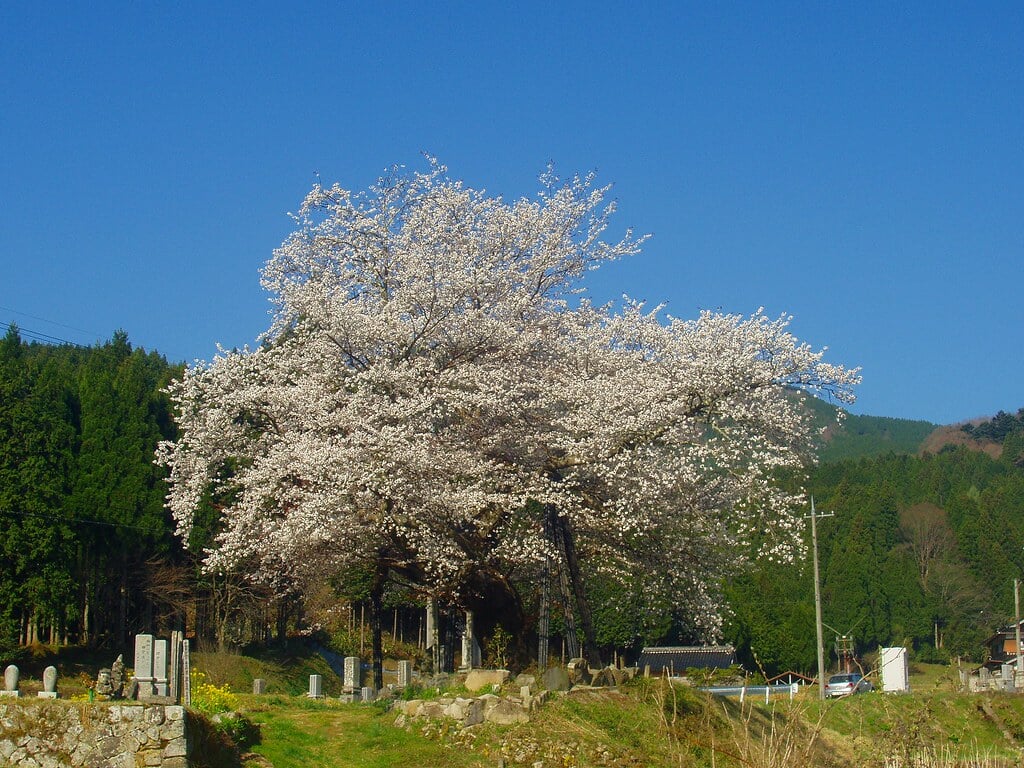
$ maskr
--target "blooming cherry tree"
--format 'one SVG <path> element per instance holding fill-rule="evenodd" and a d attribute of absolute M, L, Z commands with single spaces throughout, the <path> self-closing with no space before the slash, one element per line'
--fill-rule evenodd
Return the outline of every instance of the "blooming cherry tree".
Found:
<path fill-rule="evenodd" d="M 222 507 L 222 531 L 206 559 L 212 569 L 243 563 L 264 575 L 323 576 L 360 563 L 374 574 L 370 598 L 377 685 L 380 681 L 380 596 L 388 571 L 403 572 L 433 594 L 456 594 L 482 568 L 501 577 L 538 572 L 553 562 L 577 607 L 589 650 L 595 650 L 580 560 L 611 574 L 650 571 L 651 593 L 672 599 L 703 634 L 716 632 L 721 604 L 717 586 L 755 530 L 768 556 L 785 558 L 791 549 L 799 495 L 786 494 L 774 481 L 779 471 L 799 469 L 809 460 L 810 425 L 795 391 L 825 392 L 848 401 L 857 373 L 831 364 L 787 333 L 787 320 L 703 313 L 696 321 L 677 320 L 629 302 L 622 310 L 593 306 L 577 297 L 585 271 L 636 252 L 643 238 L 604 239 L 613 206 L 591 177 L 560 180 L 548 172 L 536 199 L 502 200 L 454 181 L 434 162 L 425 174 L 393 173 L 362 194 L 316 186 L 296 214 L 297 228 L 263 269 L 263 285 L 274 295 L 275 316 L 258 349 L 227 352 L 191 368 L 170 389 L 178 410 L 179 440 L 161 446 L 158 458 L 170 468 L 168 504 L 184 536 L 202 499 L 212 496 Z"/>

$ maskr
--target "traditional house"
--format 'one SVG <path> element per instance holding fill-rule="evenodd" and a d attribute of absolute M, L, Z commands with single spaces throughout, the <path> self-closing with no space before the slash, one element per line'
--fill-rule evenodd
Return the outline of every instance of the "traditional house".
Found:
<path fill-rule="evenodd" d="M 642 650 L 637 665 L 639 672 L 657 676 L 664 674 L 672 676 L 680 676 L 685 674 L 687 669 L 725 670 L 736 664 L 735 649 L 731 646 L 676 646 L 674 647 L 647 647 Z"/>
<path fill-rule="evenodd" d="M 1017 655 L 1016 626 L 1011 624 L 998 631 L 986 640 L 987 658 L 983 665 L 993 671 L 999 671 L 1004 664 L 1015 664 Z M 1022 638 L 1024 638 L 1024 619 L 1020 622 Z"/>

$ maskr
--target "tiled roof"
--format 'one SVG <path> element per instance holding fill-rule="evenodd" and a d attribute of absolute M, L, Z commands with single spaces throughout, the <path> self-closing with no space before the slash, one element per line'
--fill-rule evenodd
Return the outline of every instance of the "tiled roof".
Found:
<path fill-rule="evenodd" d="M 643 648 L 636 666 L 642 671 L 649 667 L 651 675 L 659 675 L 666 671 L 671 675 L 681 675 L 688 669 L 724 669 L 736 664 L 735 649 L 731 646 L 677 646 L 673 647 L 653 647 Z"/>

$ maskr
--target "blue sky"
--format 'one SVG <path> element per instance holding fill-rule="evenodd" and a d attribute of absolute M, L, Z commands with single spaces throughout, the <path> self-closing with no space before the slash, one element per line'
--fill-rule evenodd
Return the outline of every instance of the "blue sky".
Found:
<path fill-rule="evenodd" d="M 595 170 L 620 202 L 616 225 L 654 234 L 641 255 L 593 274 L 587 281 L 598 300 L 630 293 L 688 318 L 703 308 L 793 315 L 793 331 L 840 363 L 862 366 L 864 380 L 854 412 L 948 423 L 1024 406 L 1024 300 L 1024 4 L 698 3 L 556 3 L 327 3 L 312 4 L 3 4 L 0 24 L 0 323 L 88 345 L 123 327 L 133 343 L 180 361 L 212 357 L 217 342 L 229 347 L 251 342 L 269 323 L 257 271 L 292 228 L 289 216 L 316 179 L 362 189 L 393 163 L 422 167 L 421 152 L 432 153 L 469 184 L 509 197 L 532 194 L 548 160 L 565 174 Z"/>

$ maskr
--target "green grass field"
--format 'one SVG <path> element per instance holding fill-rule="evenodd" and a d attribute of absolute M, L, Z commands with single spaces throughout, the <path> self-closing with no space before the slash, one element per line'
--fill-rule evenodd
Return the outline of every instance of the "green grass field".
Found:
<path fill-rule="evenodd" d="M 577 692 L 553 698 L 525 724 L 502 726 L 486 723 L 462 730 L 449 721 L 414 721 L 396 728 L 396 715 L 382 703 L 370 705 L 339 703 L 340 681 L 323 659 L 298 645 L 252 656 L 235 654 L 193 654 L 193 667 L 207 683 L 228 692 L 234 707 L 260 726 L 261 738 L 246 763 L 254 768 L 317 768 L 393 766 L 463 768 L 473 766 L 580 768 L 588 766 L 677 766 L 701 768 L 800 766 L 842 768 L 900 765 L 918 768 L 1000 768 L 1022 764 L 1024 753 L 1024 696 L 992 694 L 972 695 L 959 692 L 957 670 L 935 664 L 912 667 L 910 694 L 888 695 L 876 692 L 825 702 L 818 701 L 816 688 L 803 689 L 795 700 L 773 700 L 771 704 L 720 699 L 689 688 L 668 686 L 661 680 L 638 680 L 618 691 Z M 60 689 L 70 694 L 82 688 L 90 667 L 107 660 L 74 653 L 32 660 L 35 665 L 56 662 L 61 671 Z M 305 697 L 309 674 L 322 674 L 327 699 L 313 701 Z M 251 695 L 253 678 L 268 680 L 268 695 Z"/>

